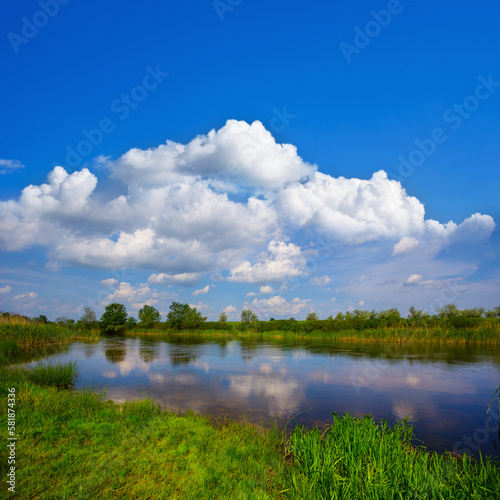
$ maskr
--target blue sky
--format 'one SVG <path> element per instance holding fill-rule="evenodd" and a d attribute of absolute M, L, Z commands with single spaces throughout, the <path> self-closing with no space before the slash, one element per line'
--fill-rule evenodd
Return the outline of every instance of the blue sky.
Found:
<path fill-rule="evenodd" d="M 360 1 L 352 3 L 243 0 L 160 2 L 42 0 L 5 3 L 1 18 L 2 108 L 0 155 L 0 310 L 36 315 L 79 317 L 87 305 L 100 314 L 108 302 L 122 302 L 133 315 L 147 302 L 165 314 L 172 300 L 192 303 L 213 320 L 224 310 L 235 320 L 246 306 L 262 317 L 304 317 L 313 310 L 321 317 L 356 308 L 378 310 L 396 306 L 405 314 L 410 305 L 432 312 L 444 304 L 492 307 L 500 304 L 499 233 L 500 84 L 498 2 Z"/>

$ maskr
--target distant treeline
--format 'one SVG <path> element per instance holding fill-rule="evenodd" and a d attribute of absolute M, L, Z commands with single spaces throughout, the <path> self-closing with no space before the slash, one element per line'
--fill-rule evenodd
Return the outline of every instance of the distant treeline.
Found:
<path fill-rule="evenodd" d="M 72 329 L 97 329 L 107 334 L 121 331 L 154 330 L 212 330 L 264 332 L 275 331 L 302 333 L 309 333 L 315 331 L 338 331 L 376 329 L 394 327 L 414 326 L 418 327 L 467 328 L 483 325 L 487 319 L 500 318 L 500 305 L 488 311 L 483 308 L 460 309 L 454 304 L 445 305 L 433 315 L 411 307 L 405 319 L 396 308 L 380 311 L 354 310 L 321 319 L 312 311 L 305 320 L 287 319 L 271 319 L 267 321 L 259 320 L 257 314 L 247 308 L 242 311 L 240 321 L 228 321 L 227 315 L 223 311 L 220 315 L 218 321 L 210 321 L 194 308 L 185 303 L 173 302 L 164 322 L 159 312 L 154 306 L 146 305 L 140 310 L 137 319 L 127 314 L 126 308 L 123 304 L 113 303 L 107 306 L 101 318 L 97 320 L 95 312 L 90 308 L 86 308 L 78 321 L 62 317 L 50 322 L 44 314 L 34 318 L 4 312 L 0 314 L 0 323 L 15 323 L 57 325 Z"/>

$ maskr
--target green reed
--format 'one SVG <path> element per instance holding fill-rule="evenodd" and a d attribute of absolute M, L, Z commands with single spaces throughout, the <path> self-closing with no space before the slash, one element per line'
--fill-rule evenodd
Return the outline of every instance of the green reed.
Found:
<path fill-rule="evenodd" d="M 332 425 L 322 433 L 318 428 L 307 430 L 298 425 L 287 442 L 286 451 L 292 465 L 286 471 L 287 494 L 290 498 L 319 499 L 347 499 L 356 498 L 383 499 L 420 498 L 453 499 L 500 498 L 500 472 L 494 460 L 480 458 L 479 462 L 465 455 L 460 457 L 449 454 L 430 453 L 425 448 L 412 446 L 413 428 L 405 421 L 389 426 L 385 420 L 378 424 L 368 415 L 361 419 L 346 414 L 342 417 L 334 413 Z"/>

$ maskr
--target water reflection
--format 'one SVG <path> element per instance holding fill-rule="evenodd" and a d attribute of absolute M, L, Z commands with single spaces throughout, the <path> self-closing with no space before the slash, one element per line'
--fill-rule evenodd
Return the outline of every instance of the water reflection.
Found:
<path fill-rule="evenodd" d="M 389 422 L 406 418 L 415 423 L 416 434 L 430 449 L 459 451 L 465 436 L 483 435 L 479 430 L 488 428 L 485 411 L 500 381 L 500 351 L 497 347 L 467 346 L 404 345 L 307 342 L 303 341 L 294 343 L 237 341 L 224 339 L 206 340 L 199 337 L 181 338 L 122 337 L 103 339 L 97 344 L 78 343 L 33 354 L 33 359 L 42 356 L 55 362 L 77 361 L 81 369 L 80 385 L 94 384 L 107 387 L 107 397 L 119 402 L 148 396 L 160 401 L 165 407 L 184 410 L 191 408 L 197 412 L 267 424 L 275 417 L 284 422 L 296 415 L 292 422 L 321 426 L 330 422 L 332 411 L 360 416 L 371 413 L 376 419 L 387 418 Z M 499 430 L 497 424 L 486 440 L 470 451 L 495 454 L 493 434 Z"/>

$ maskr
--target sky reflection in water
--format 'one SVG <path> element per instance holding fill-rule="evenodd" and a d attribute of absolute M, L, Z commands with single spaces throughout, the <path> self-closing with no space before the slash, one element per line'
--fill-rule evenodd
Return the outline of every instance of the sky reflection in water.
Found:
<path fill-rule="evenodd" d="M 46 357 L 52 363 L 73 360 L 79 362 L 81 379 L 77 386 L 92 384 L 107 388 L 107 398 L 120 402 L 149 396 L 159 401 L 167 408 L 194 411 L 266 425 L 277 416 L 282 424 L 290 419 L 310 426 L 330 423 L 332 411 L 359 416 L 371 413 L 376 419 L 387 418 L 389 422 L 406 418 L 414 422 L 417 436 L 431 449 L 481 451 L 487 454 L 496 455 L 493 439 L 486 422 L 485 412 L 500 382 L 500 349 L 494 347 L 462 346 L 398 346 L 348 343 L 320 344 L 253 343 L 236 341 L 171 340 L 127 337 L 103 339 L 97 344 L 76 343 Z M 495 432 L 498 428 L 496 411 L 489 423 Z"/>

